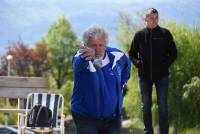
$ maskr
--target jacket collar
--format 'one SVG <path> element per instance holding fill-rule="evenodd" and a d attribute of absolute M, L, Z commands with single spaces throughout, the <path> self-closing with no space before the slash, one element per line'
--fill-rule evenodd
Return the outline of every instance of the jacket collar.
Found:
<path fill-rule="evenodd" d="M 121 57 L 125 54 L 119 51 L 109 51 L 109 47 L 107 50 L 106 48 L 106 51 L 110 60 L 111 66 L 112 64 L 112 68 L 113 70 L 116 65 L 117 61 L 121 59 Z"/>
<path fill-rule="evenodd" d="M 154 31 L 160 28 L 160 26 L 158 24 L 156 27 L 152 29 L 147 27 L 145 28 L 149 31 L 151 30 Z"/>

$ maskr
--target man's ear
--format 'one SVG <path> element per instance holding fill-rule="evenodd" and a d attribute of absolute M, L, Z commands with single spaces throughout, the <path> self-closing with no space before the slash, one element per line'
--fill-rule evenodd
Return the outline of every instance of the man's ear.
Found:
<path fill-rule="evenodd" d="M 144 19 L 144 21 L 147 22 L 147 16 L 145 14 Z"/>

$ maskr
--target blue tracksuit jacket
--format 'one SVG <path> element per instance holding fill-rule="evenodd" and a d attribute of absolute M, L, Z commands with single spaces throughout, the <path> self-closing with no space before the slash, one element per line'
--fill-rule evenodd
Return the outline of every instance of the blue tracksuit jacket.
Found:
<path fill-rule="evenodd" d="M 123 85 L 127 82 L 130 76 L 131 64 L 130 60 L 127 57 L 124 53 L 119 50 L 115 48 L 113 48 L 107 47 L 105 51 L 108 56 L 109 60 L 110 67 L 112 71 L 112 75 L 114 75 L 116 79 L 116 82 L 111 82 L 113 81 L 107 82 L 110 80 L 105 79 L 105 75 L 109 75 L 108 74 L 102 75 L 103 72 L 102 69 L 95 68 L 92 62 L 93 61 L 88 61 L 82 58 L 80 53 L 79 52 L 74 56 L 72 61 L 73 65 L 74 77 L 74 85 L 73 94 L 71 100 L 71 111 L 74 112 L 78 113 L 84 116 L 96 118 L 112 118 L 112 115 L 107 115 L 102 107 L 102 102 L 106 101 L 105 98 L 104 94 L 105 86 L 104 87 L 105 81 L 110 84 L 114 83 L 117 85 L 111 87 L 116 87 L 115 92 L 116 90 L 115 96 L 110 96 L 116 98 L 117 98 L 117 102 L 116 111 L 112 114 L 119 114 L 121 113 L 122 105 L 123 101 L 122 90 Z M 114 102 L 111 101 L 106 103 L 107 107 L 112 106 Z"/>

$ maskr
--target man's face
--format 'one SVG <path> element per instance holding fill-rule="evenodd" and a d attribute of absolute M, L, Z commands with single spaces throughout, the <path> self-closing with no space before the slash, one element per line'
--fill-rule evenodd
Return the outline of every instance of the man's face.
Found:
<path fill-rule="evenodd" d="M 89 47 L 95 50 L 95 57 L 98 58 L 102 58 L 104 55 L 106 47 L 106 42 L 105 38 L 101 37 L 100 38 L 94 39 L 90 39 L 87 45 Z"/>
<path fill-rule="evenodd" d="M 159 17 L 157 13 L 152 13 L 150 14 L 149 14 L 145 16 L 145 20 L 147 27 L 152 29 L 153 28 L 154 28 L 158 25 Z"/>

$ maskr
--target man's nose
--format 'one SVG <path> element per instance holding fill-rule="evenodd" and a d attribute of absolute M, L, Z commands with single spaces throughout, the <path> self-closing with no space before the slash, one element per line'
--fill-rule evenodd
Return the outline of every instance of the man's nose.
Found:
<path fill-rule="evenodd" d="M 99 51 L 100 49 L 100 47 L 96 46 L 95 49 L 95 51 Z"/>
<path fill-rule="evenodd" d="M 99 54 L 100 51 L 96 49 L 95 52 L 97 54 Z"/>

